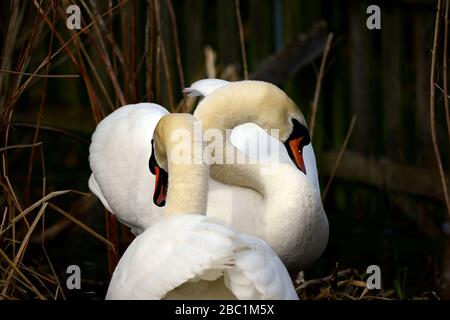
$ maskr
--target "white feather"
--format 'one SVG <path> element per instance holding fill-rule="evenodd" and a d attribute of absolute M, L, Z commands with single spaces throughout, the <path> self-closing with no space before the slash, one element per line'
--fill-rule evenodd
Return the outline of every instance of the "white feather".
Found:
<path fill-rule="evenodd" d="M 210 218 L 200 215 L 185 215 L 181 214 L 164 218 L 138 236 L 127 249 L 115 270 L 107 292 L 107 299 L 148 299 L 179 298 L 196 299 L 227 298 L 231 295 L 238 299 L 298 299 L 286 269 L 270 247 L 261 240 L 247 235 L 240 234 Z"/>
<path fill-rule="evenodd" d="M 258 160 L 280 161 L 284 166 L 275 169 L 274 174 L 262 177 L 268 194 L 264 197 L 254 189 L 224 184 L 214 179 L 209 179 L 209 186 L 207 215 L 221 219 L 237 230 L 256 236 L 267 241 L 285 263 L 296 270 L 313 262 L 323 250 L 327 242 L 318 236 L 327 233 L 328 225 L 323 224 L 325 214 L 321 204 L 314 153 L 305 146 L 304 155 L 307 177 L 295 168 L 282 143 L 268 134 L 260 127 L 252 123 L 247 123 L 232 129 L 231 142 L 240 150 L 251 157 L 251 148 L 254 141 L 264 142 L 269 147 L 256 149 Z M 111 212 L 123 223 L 131 228 L 136 235 L 157 222 L 163 214 L 165 207 L 157 207 L 153 202 L 155 176 L 150 173 L 148 161 L 151 154 L 151 140 L 158 121 L 169 112 L 158 104 L 140 103 L 119 108 L 100 123 L 92 137 L 89 159 L 92 173 L 89 183 L 89 187 L 107 209 Z M 227 84 L 223 80 L 207 79 L 198 81 L 190 87 L 205 95 Z"/>
<path fill-rule="evenodd" d="M 229 82 L 224 80 L 218 79 L 202 79 L 192 83 L 190 87 L 184 89 L 184 93 L 188 93 L 188 96 L 206 96 L 210 94 L 214 91 L 223 86 L 229 83 Z"/>
<path fill-rule="evenodd" d="M 93 135 L 89 151 L 90 152 L 89 161 L 92 172 L 89 182 L 89 186 L 92 192 L 101 200 L 102 204 L 122 222 L 131 227 L 135 234 L 142 232 L 145 228 L 155 223 L 163 213 L 162 209 L 153 204 L 152 199 L 155 179 L 149 170 L 148 163 L 151 153 L 151 141 L 155 127 L 159 121 L 168 111 L 159 105 L 151 103 L 141 103 L 133 105 L 129 105 L 121 107 L 100 122 Z"/>

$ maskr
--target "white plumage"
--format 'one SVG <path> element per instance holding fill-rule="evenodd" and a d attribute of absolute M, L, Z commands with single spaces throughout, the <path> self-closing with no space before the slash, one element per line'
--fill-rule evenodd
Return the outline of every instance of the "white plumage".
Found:
<path fill-rule="evenodd" d="M 298 299 L 290 278 L 283 264 L 270 247 L 263 241 L 257 238 L 239 233 L 211 218 L 200 215 L 184 215 L 180 214 L 163 218 L 157 223 L 139 235 L 126 250 L 114 272 L 107 294 L 107 299 L 229 299 Z"/>
<path fill-rule="evenodd" d="M 293 164 L 283 144 L 269 135 L 260 127 L 253 123 L 247 123 L 235 127 L 231 135 L 231 141 L 236 148 L 250 156 L 248 147 L 256 137 L 260 141 L 266 140 L 276 147 L 270 150 L 258 149 L 259 159 L 272 158 L 275 152 L 280 162 L 275 174 L 261 175 L 254 177 L 265 187 L 265 195 L 252 188 L 226 184 L 212 178 L 209 181 L 208 206 L 207 215 L 219 218 L 238 231 L 256 236 L 266 241 L 290 268 L 296 271 L 310 264 L 321 255 L 326 245 L 328 236 L 328 223 L 322 206 L 314 152 L 311 144 L 304 147 L 303 152 L 307 175 L 300 172 Z M 148 162 L 151 155 L 151 141 L 156 124 L 169 111 L 158 105 L 150 102 L 121 107 L 103 120 L 98 126 L 93 136 L 90 151 L 90 164 L 92 172 L 89 182 L 90 189 L 102 201 L 103 205 L 123 223 L 129 226 L 136 235 L 157 222 L 163 216 L 164 208 L 157 207 L 152 200 L 155 178 L 149 171 Z M 187 91 L 194 95 L 208 95 L 227 85 L 226 81 L 214 79 L 196 81 Z"/>
<path fill-rule="evenodd" d="M 192 83 L 190 87 L 184 89 L 184 92 L 193 97 L 196 96 L 206 96 L 210 94 L 214 91 L 223 86 L 224 86 L 230 82 L 224 80 L 218 79 L 202 79 Z"/>
<path fill-rule="evenodd" d="M 159 220 L 165 210 L 153 204 L 152 199 L 155 181 L 155 177 L 151 173 L 149 169 L 149 160 L 152 148 L 151 142 L 155 128 L 161 118 L 169 112 L 161 106 L 153 103 L 140 103 L 123 106 L 109 115 L 99 123 L 92 137 L 92 141 L 89 150 L 89 161 L 92 172 L 89 181 L 89 188 L 101 201 L 107 210 L 116 216 L 118 220 L 131 228 L 134 234 L 138 234 Z"/>

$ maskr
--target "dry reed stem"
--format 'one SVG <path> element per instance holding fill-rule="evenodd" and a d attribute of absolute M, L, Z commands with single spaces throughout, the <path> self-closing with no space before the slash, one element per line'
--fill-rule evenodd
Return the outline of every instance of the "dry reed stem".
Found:
<path fill-rule="evenodd" d="M 441 12 L 441 0 L 438 0 L 438 4 L 436 12 L 435 25 L 434 37 L 433 44 L 431 65 L 430 80 L 430 98 L 429 102 L 430 114 L 430 120 L 431 134 L 434 152 L 438 168 L 443 191 L 448 213 L 450 217 L 450 200 L 447 188 L 446 178 L 442 163 L 440 152 L 438 144 L 437 137 L 435 115 L 435 79 L 436 59 L 436 55 L 437 45 L 439 33 L 439 20 Z"/>
<path fill-rule="evenodd" d="M 444 25 L 444 40 L 443 63 L 443 83 L 444 103 L 445 113 L 446 117 L 447 129 L 449 141 L 450 141 L 450 111 L 449 102 L 450 98 L 448 88 L 448 70 L 447 65 L 449 57 L 448 56 L 448 32 L 449 16 L 449 12 L 450 0 L 446 0 L 445 13 L 444 20 L 445 18 Z"/>
<path fill-rule="evenodd" d="M 160 77 L 161 67 L 160 69 L 161 52 L 161 48 L 160 44 L 161 40 L 161 33 L 160 10 L 160 1 L 158 0 L 154 0 L 154 12 L 156 24 L 156 31 L 157 35 L 156 46 L 156 60 L 155 85 L 156 101 L 159 102 L 161 101 L 161 94 Z"/>
<path fill-rule="evenodd" d="M 93 74 L 96 81 L 100 88 L 100 89 L 108 103 L 112 111 L 115 109 L 114 103 L 112 101 L 110 97 L 110 95 L 105 86 L 91 58 L 87 52 L 84 45 L 82 41 L 77 41 L 77 46 L 81 51 L 89 66 L 89 67 Z"/>
<path fill-rule="evenodd" d="M 38 298 L 42 300 L 45 300 L 45 298 L 39 291 L 32 283 L 18 268 L 14 266 L 14 264 L 9 258 L 4 251 L 0 248 L 0 255 L 13 269 L 28 285 L 31 291 L 35 293 Z M 7 295 L 5 294 L 1 294 L 5 296 Z"/>
<path fill-rule="evenodd" d="M 16 224 L 19 220 L 24 218 L 31 212 L 42 204 L 42 203 L 47 202 L 51 199 L 71 192 L 89 196 L 91 195 L 87 194 L 74 190 L 63 190 L 61 191 L 55 191 L 50 193 L 44 197 L 34 203 L 24 210 L 18 215 L 14 217 L 15 218 L 10 221 L 9 225 L 0 232 L 0 236 L 2 235 Z"/>
<path fill-rule="evenodd" d="M 129 13 L 129 19 L 130 19 L 129 23 L 130 29 L 129 28 L 130 40 L 130 65 L 129 63 L 130 77 L 129 82 L 124 85 L 129 86 L 130 93 L 130 97 L 133 103 L 136 103 L 138 99 L 137 96 L 137 87 L 136 83 L 137 79 L 136 58 L 137 54 L 136 23 L 136 0 L 129 3 L 130 8 Z"/>
<path fill-rule="evenodd" d="M 204 49 L 205 62 L 206 74 L 208 78 L 216 78 L 217 74 L 216 63 L 217 55 L 215 51 L 209 46 L 206 46 Z"/>
<path fill-rule="evenodd" d="M 113 69 L 112 64 L 101 33 L 98 24 L 94 24 L 94 29 L 98 35 L 94 39 L 97 46 L 97 51 L 102 59 L 107 73 L 111 81 L 113 87 L 121 105 L 126 105 L 126 100 L 124 94 L 119 84 L 119 81 L 116 74 Z M 93 21 L 100 21 L 104 15 L 100 16 L 96 20 L 86 3 L 83 0 L 82 3 L 83 5 Z"/>
<path fill-rule="evenodd" d="M 125 63 L 122 51 L 121 51 L 119 46 L 116 44 L 112 30 L 113 29 L 107 29 L 105 21 L 102 16 L 98 21 L 98 25 L 99 25 L 101 29 L 103 34 L 107 36 L 106 37 L 111 46 L 111 50 L 114 55 L 114 56 L 119 62 L 123 69 L 124 67 L 125 69 Z M 95 12 L 98 16 L 99 14 L 96 3 L 94 0 L 90 0 L 89 2 L 94 9 Z M 112 26 L 113 12 L 112 9 L 111 11 L 112 6 L 111 3 L 109 7 L 110 11 L 111 25 Z"/>
<path fill-rule="evenodd" d="M 439 89 L 443 95 L 450 99 L 450 94 L 445 94 L 445 93 L 444 89 L 440 87 L 437 83 L 435 83 L 435 87 Z"/>
<path fill-rule="evenodd" d="M 94 120 L 98 123 L 102 117 L 97 96 L 96 95 L 89 77 L 88 78 L 87 71 L 80 56 L 80 63 L 78 61 L 68 46 L 65 46 L 64 50 L 77 68 L 81 76 L 86 87 L 91 106 L 91 108 Z M 39 7 L 36 0 L 34 0 L 34 4 L 43 18 L 46 23 L 50 28 L 54 30 L 54 33 L 60 43 L 64 46 L 65 42 L 59 32 L 55 29 L 50 20 L 47 16 Z M 79 55 L 78 43 L 80 42 L 78 37 L 76 42 L 74 42 L 77 49 Z"/>
<path fill-rule="evenodd" d="M 311 117 L 309 125 L 309 131 L 311 139 L 313 138 L 315 126 L 317 109 L 318 108 L 318 104 L 321 88 L 322 81 L 324 76 L 326 63 L 329 51 L 331 47 L 333 37 L 333 33 L 330 33 L 327 38 L 324 49 L 323 53 L 320 67 L 316 82 L 314 97 L 311 106 Z"/>
<path fill-rule="evenodd" d="M 50 258 L 45 247 L 44 242 L 44 238 L 42 238 L 42 240 L 41 247 L 43 251 L 49 266 L 56 281 L 57 285 L 57 291 L 54 298 L 56 300 L 58 289 L 59 289 L 64 300 L 65 299 L 66 299 L 63 288 L 61 285 L 61 283 L 52 263 Z M 45 218 L 45 215 L 42 220 L 43 222 Z M 44 232 L 44 228 L 43 226 L 43 230 Z"/>
<path fill-rule="evenodd" d="M 0 152 L 16 149 L 29 148 L 33 147 L 40 146 L 44 143 L 42 142 L 36 142 L 38 143 L 26 144 L 12 145 L 5 147 L 0 148 Z"/>
<path fill-rule="evenodd" d="M 163 66 L 165 78 L 167 86 L 167 89 L 168 93 L 167 93 L 169 101 L 169 107 L 168 105 L 170 111 L 174 111 L 175 107 L 172 82 L 169 66 L 166 52 L 164 42 L 163 43 L 161 36 L 160 38 L 160 45 L 161 53 L 163 61 Z"/>
<path fill-rule="evenodd" d="M 145 51 L 146 63 L 146 92 L 148 101 L 152 101 L 153 97 L 153 80 L 152 76 L 153 68 L 153 57 L 154 35 L 154 19 L 151 18 L 155 16 L 153 0 L 147 0 L 147 5 L 148 9 L 146 23 Z"/>
<path fill-rule="evenodd" d="M 15 207 L 20 211 L 22 211 L 22 209 L 17 197 L 10 181 L 8 176 L 5 176 L 4 178 L 6 182 L 6 183 L 11 195 L 12 195 L 12 199 L 14 200 Z M 27 222 L 25 218 L 25 222 L 29 227 L 28 222 Z"/>
<path fill-rule="evenodd" d="M 80 136 L 69 131 L 63 129 L 50 126 L 43 126 L 41 125 L 39 130 L 51 132 L 63 135 L 73 139 L 84 144 L 90 144 L 90 141 Z M 36 127 L 36 125 L 31 123 L 13 122 L 12 125 L 13 127 L 34 128 Z M 31 144 L 21 144 L 23 145 L 18 145 L 8 146 L 7 148 L 1 148 L 0 151 L 4 149 L 6 150 L 25 147 L 24 148 L 32 146 Z M 38 146 L 44 143 L 43 142 L 39 142 L 35 145 Z"/>
<path fill-rule="evenodd" d="M 44 82 L 40 104 L 38 113 L 36 121 L 36 125 L 32 143 L 36 144 L 39 138 L 40 127 L 42 120 L 45 102 L 47 97 L 48 85 L 48 78 L 44 78 Z M 36 147 L 32 146 L 28 166 L 28 172 L 25 186 L 24 197 L 24 201 L 25 205 L 28 205 L 30 189 L 33 167 Z M 50 56 L 53 44 L 54 36 L 54 28 L 51 28 L 51 32 L 49 44 L 47 50 L 47 56 Z M 52 25 L 55 25 L 56 11 L 54 6 L 54 2 L 51 2 L 52 14 Z M 49 74 L 50 61 L 46 66 L 45 74 Z"/>
<path fill-rule="evenodd" d="M 113 243 L 112 243 L 99 234 L 91 228 L 69 214 L 62 209 L 55 205 L 51 203 L 49 203 L 49 207 L 53 209 L 67 218 L 76 224 L 81 228 L 102 242 L 109 248 L 115 252 L 116 252 L 116 249 Z"/>
<path fill-rule="evenodd" d="M 38 78 L 79 78 L 80 76 L 76 74 L 63 74 L 59 75 L 53 74 L 35 74 L 35 75 L 31 73 L 8 70 L 0 69 L 0 73 L 6 73 L 16 75 L 20 75 L 33 76 L 33 75 Z"/>
<path fill-rule="evenodd" d="M 180 85 L 181 90 L 182 92 L 185 88 L 185 83 L 183 70 L 182 65 L 180 49 L 178 33 L 177 29 L 177 25 L 175 12 L 171 0 L 166 0 L 167 5 L 172 25 L 172 34 L 174 45 L 176 62 L 178 70 Z"/>
<path fill-rule="evenodd" d="M 8 207 L 6 206 L 5 206 L 2 220 L 0 226 L 0 234 L 3 230 L 3 226 L 4 227 L 8 211 Z"/>
<path fill-rule="evenodd" d="M 83 78 L 86 88 L 90 103 L 92 113 L 95 123 L 100 122 L 103 117 L 103 113 L 100 104 L 96 91 L 88 75 L 87 70 L 81 55 L 80 50 L 80 42 L 78 39 L 74 43 L 75 48 L 77 53 L 79 57 L 79 61 L 78 63 L 80 72 Z"/>
<path fill-rule="evenodd" d="M 26 289 L 30 290 L 28 291 L 33 291 L 33 288 L 26 282 L 21 278 L 21 276 L 15 273 L 14 273 L 13 277 L 14 281 L 14 289 L 18 289 L 18 285 L 20 285 L 24 287 L 25 288 L 20 288 L 20 290 L 22 293 L 26 293 Z M 0 267 L 0 271 L 4 272 L 2 273 L 6 273 L 9 271 L 8 270 L 2 267 Z M 20 269 L 18 266 L 17 270 L 24 269 L 22 265 L 21 264 Z M 7 281 L 3 280 L 2 281 L 3 284 Z M 32 274 L 33 278 L 34 277 L 36 276 Z M 0 295 L 4 295 L 1 293 L 0 291 Z"/>
<path fill-rule="evenodd" d="M 76 39 L 83 33 L 97 23 L 97 21 L 107 15 L 114 10 L 118 8 L 129 0 L 123 0 L 115 6 L 107 11 L 103 14 L 92 21 L 78 32 L 77 32 L 68 40 L 54 52 L 51 56 L 46 58 L 36 69 L 28 79 L 22 84 L 13 97 L 13 101 L 16 101 L 21 94 L 33 79 L 35 75 L 39 73 L 40 70 L 44 67 L 56 56 L 63 50 L 73 41 Z"/>
<path fill-rule="evenodd" d="M 10 284 L 14 272 L 17 268 L 18 265 L 22 259 L 25 251 L 28 245 L 31 235 L 35 228 L 38 222 L 41 218 L 43 214 L 44 213 L 48 203 L 44 202 L 41 207 L 33 222 L 22 241 L 18 251 L 15 256 L 13 262 L 14 267 L 12 267 L 9 273 L 2 291 L 3 294 L 7 294 L 7 291 Z"/>
<path fill-rule="evenodd" d="M 238 23 L 239 36 L 241 52 L 242 61 L 243 65 L 243 70 L 244 80 L 248 80 L 248 68 L 247 61 L 245 44 L 243 27 L 242 23 L 240 7 L 240 0 L 235 0 L 235 6 L 237 25 Z"/>
<path fill-rule="evenodd" d="M 338 156 L 336 160 L 335 166 L 334 166 L 329 179 L 322 195 L 322 200 L 324 200 L 328 192 L 335 175 L 340 162 L 341 162 L 343 156 L 347 147 L 349 141 L 354 128 L 355 122 L 356 124 L 357 117 L 354 115 L 352 118 L 352 120 L 343 143 L 340 149 Z"/>

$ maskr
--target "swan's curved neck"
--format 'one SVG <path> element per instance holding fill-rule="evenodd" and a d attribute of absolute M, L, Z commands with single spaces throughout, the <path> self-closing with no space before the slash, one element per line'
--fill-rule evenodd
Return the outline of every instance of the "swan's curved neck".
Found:
<path fill-rule="evenodd" d="M 207 199 L 206 195 L 208 191 L 209 167 L 202 159 L 203 144 L 200 137 L 197 137 L 194 127 L 200 125 L 193 126 L 196 121 L 192 115 L 184 114 L 170 114 L 162 118 L 155 131 L 154 138 L 154 142 L 156 153 L 156 159 L 168 174 L 168 183 L 166 213 L 171 214 L 205 214 L 207 206 Z"/>
<path fill-rule="evenodd" d="M 248 164 L 252 162 L 231 144 L 228 130 L 232 129 L 241 124 L 251 122 L 258 125 L 270 134 L 276 133 L 272 129 L 277 129 L 277 138 L 282 141 L 286 141 L 293 129 L 292 119 L 296 119 L 302 123 L 306 122 L 295 104 L 283 91 L 271 84 L 259 81 L 241 81 L 225 85 L 203 99 L 194 112 L 195 117 L 201 120 L 205 132 L 209 129 L 219 130 L 225 140 L 223 154 L 231 149 L 240 159 L 244 159 L 244 165 L 240 163 L 232 164 L 228 161 L 217 164 L 212 163 L 211 170 L 212 177 L 224 183 L 252 188 L 264 195 L 264 185 L 260 178 L 260 164 Z"/>
<path fill-rule="evenodd" d="M 282 91 L 271 84 L 258 81 L 240 81 L 242 82 L 231 83 L 217 90 L 203 99 L 199 104 L 194 113 L 194 116 L 202 121 L 205 130 L 211 128 L 222 130 L 231 129 L 243 123 L 252 122 L 267 130 L 275 129 L 279 129 L 279 137 L 283 142 L 288 138 L 289 134 L 292 130 L 292 125 L 289 118 L 295 118 L 304 124 L 304 119 L 294 102 Z"/>

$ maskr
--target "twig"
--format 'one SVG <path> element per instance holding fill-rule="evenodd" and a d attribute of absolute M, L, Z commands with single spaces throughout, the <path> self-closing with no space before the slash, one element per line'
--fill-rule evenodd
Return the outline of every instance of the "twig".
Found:
<path fill-rule="evenodd" d="M 43 144 L 43 142 L 37 142 L 39 143 L 31 144 L 26 144 L 12 145 L 5 147 L 0 148 L 0 152 L 1 152 L 13 149 L 29 148 L 39 146 Z"/>
<path fill-rule="evenodd" d="M 68 228 L 73 226 L 72 222 L 63 217 L 57 221 L 50 226 L 46 226 L 45 230 L 42 230 L 42 234 L 32 237 L 31 242 L 35 244 L 38 244 L 42 242 L 50 242 L 68 229 Z M 90 197 L 91 198 L 82 198 L 73 205 L 70 210 L 69 213 L 77 219 L 81 220 L 81 216 L 85 215 L 96 202 L 94 198 Z"/>
<path fill-rule="evenodd" d="M 48 203 L 50 208 L 54 209 L 56 211 L 64 216 L 76 224 L 81 228 L 89 233 L 93 236 L 107 245 L 107 247 L 116 252 L 115 246 L 109 241 L 103 237 L 91 228 L 86 225 L 74 217 L 57 206 L 51 203 Z"/>
<path fill-rule="evenodd" d="M 130 45 L 130 65 L 129 63 L 130 76 L 129 83 L 125 85 L 129 85 L 130 95 L 133 103 L 137 102 L 137 78 L 136 57 L 137 59 L 136 52 L 137 48 L 136 29 L 136 21 L 137 23 L 136 16 L 136 1 L 132 1 L 129 5 L 130 8 L 129 13 L 129 23 Z"/>
<path fill-rule="evenodd" d="M 67 45 L 64 49 L 67 54 L 63 57 L 69 57 L 79 71 L 79 72 L 85 83 L 88 95 L 91 104 L 91 108 L 93 115 L 94 119 L 97 123 L 102 119 L 101 112 L 99 106 L 98 99 L 93 88 L 92 89 L 92 84 L 82 60 L 78 61 L 73 53 Z M 44 20 L 47 25 L 51 28 L 61 44 L 66 43 L 58 31 L 54 26 L 46 14 L 40 7 L 36 0 L 34 0 L 34 4 L 37 10 Z M 77 44 L 81 43 L 78 38 L 75 42 L 75 46 L 77 49 Z M 63 14 L 65 15 L 65 10 Z"/>
<path fill-rule="evenodd" d="M 35 293 L 38 298 L 42 300 L 45 300 L 45 298 L 39 291 L 24 274 L 20 271 L 8 257 L 4 251 L 0 248 L 0 255 L 13 269 L 29 286 L 31 290 Z M 5 294 L 1 294 L 2 296 L 6 296 Z"/>
<path fill-rule="evenodd" d="M 79 78 L 80 76 L 76 74 L 66 74 L 62 75 L 46 74 L 35 74 L 24 72 L 15 71 L 9 70 L 0 69 L 0 72 L 5 73 L 17 75 L 19 75 L 34 76 L 40 78 Z"/>
<path fill-rule="evenodd" d="M 44 81 L 43 93 L 42 94 L 38 113 L 36 121 L 36 125 L 34 134 L 33 139 L 33 144 L 36 144 L 39 138 L 40 128 L 42 120 L 44 109 L 45 102 L 47 98 L 48 78 L 45 78 Z M 25 185 L 24 196 L 24 201 L 25 205 L 28 204 L 32 175 L 35 154 L 36 150 L 34 146 L 32 146 L 28 166 L 28 172 Z M 53 45 L 54 35 L 54 28 L 51 29 L 51 34 L 47 51 L 47 56 L 50 56 Z M 52 11 L 52 25 L 55 26 L 56 13 L 54 5 L 54 2 L 51 3 Z M 50 60 L 46 67 L 45 73 L 48 75 L 50 67 Z"/>
<path fill-rule="evenodd" d="M 167 5 L 170 17 L 171 17 L 172 28 L 172 32 L 174 44 L 175 53 L 176 61 L 178 69 L 181 91 L 183 91 L 185 87 L 184 75 L 182 65 L 180 49 L 179 41 L 178 37 L 177 26 L 176 17 L 171 0 L 166 0 Z"/>
<path fill-rule="evenodd" d="M 216 56 L 217 56 L 215 52 L 210 46 L 206 46 L 204 49 L 205 61 L 206 74 L 208 78 L 216 78 L 217 74 L 216 65 Z"/>
<path fill-rule="evenodd" d="M 354 114 L 343 144 L 342 145 L 337 158 L 329 179 L 325 188 L 322 196 L 322 200 L 324 200 L 327 194 L 335 175 L 340 162 L 344 153 L 346 149 L 356 122 L 357 118 Z"/>
<path fill-rule="evenodd" d="M 90 69 L 93 73 L 94 77 L 98 84 L 104 96 L 111 108 L 111 110 L 114 110 L 114 105 L 106 88 L 91 58 L 86 50 L 84 45 L 82 41 L 77 41 L 75 44 L 76 48 L 81 50 L 81 52 L 84 56 L 85 57 Z"/>
<path fill-rule="evenodd" d="M 105 21 L 102 17 L 97 21 L 99 21 L 99 25 L 102 30 L 102 34 L 105 34 L 108 41 L 111 45 L 112 52 L 114 53 L 114 56 L 119 62 L 122 67 L 125 67 L 125 63 L 122 51 L 120 49 L 116 44 L 112 30 L 107 28 Z M 98 7 L 95 1 L 90 0 L 90 3 L 98 17 L 99 13 L 97 9 Z M 114 17 L 112 11 L 110 11 L 110 20 L 111 18 L 110 24 L 113 25 L 113 21 L 112 21 Z M 110 9 L 112 8 L 112 4 L 110 1 L 108 8 Z"/>
<path fill-rule="evenodd" d="M 240 43 L 242 60 L 243 66 L 244 79 L 247 80 L 248 78 L 248 69 L 247 62 L 245 45 L 244 38 L 244 34 L 241 17 L 240 6 L 240 0 L 235 0 L 236 16 L 239 32 Z"/>
<path fill-rule="evenodd" d="M 441 0 L 438 0 L 438 4 L 436 14 L 435 24 L 434 39 L 433 44 L 431 65 L 430 82 L 430 118 L 431 134 L 434 151 L 437 164 L 441 181 L 443 191 L 448 213 L 450 217 L 450 199 L 448 193 L 447 187 L 446 178 L 443 167 L 439 148 L 437 138 L 435 118 L 435 79 L 436 57 L 436 53 L 439 31 L 439 21 L 441 10 Z"/>
<path fill-rule="evenodd" d="M 297 288 L 296 286 L 296 291 L 307 288 L 309 286 L 317 284 L 322 284 L 322 283 L 331 281 L 333 278 L 341 276 L 346 276 L 353 273 L 356 273 L 356 270 L 354 269 L 349 268 L 349 269 L 342 270 L 337 272 L 336 274 L 334 273 L 325 277 L 314 279 L 309 280 L 302 282 Z"/>
<path fill-rule="evenodd" d="M 12 267 L 9 273 L 2 291 L 3 294 L 7 294 L 7 291 L 13 275 L 15 270 L 17 269 L 17 265 L 19 264 L 28 245 L 31 235 L 33 232 L 38 222 L 41 218 L 44 213 L 48 203 L 44 202 L 42 206 L 34 220 L 31 226 L 26 234 L 16 255 L 15 255 Z"/>
<path fill-rule="evenodd" d="M 155 82 L 156 100 L 157 102 L 161 102 L 161 81 L 160 77 L 161 69 L 161 45 L 160 47 L 161 39 L 161 28 L 160 13 L 161 15 L 160 6 L 160 0 L 154 0 L 154 10 L 156 26 L 157 35 L 156 48 L 156 63 Z"/>
<path fill-rule="evenodd" d="M 79 191 L 73 190 L 64 190 L 60 191 L 54 191 L 50 193 L 41 199 L 37 201 L 28 207 L 10 221 L 9 225 L 0 232 L 0 236 L 2 235 L 8 230 L 14 226 L 17 222 L 18 221 L 23 218 L 43 203 L 46 202 L 55 197 L 66 194 L 70 192 L 76 193 L 88 196 L 91 196 L 88 194 L 86 194 Z"/>
<path fill-rule="evenodd" d="M 155 13 L 154 14 L 154 9 L 153 0 L 147 0 L 147 15 L 145 32 L 146 32 L 145 44 L 146 66 L 146 82 L 147 100 L 152 102 L 153 98 L 153 92 L 152 88 L 153 84 L 152 82 L 153 60 L 154 33 L 154 21 L 153 17 Z"/>
<path fill-rule="evenodd" d="M 448 51 L 448 36 L 449 12 L 450 0 L 446 0 L 445 12 L 444 33 L 444 41 L 443 64 L 443 80 L 444 104 L 446 117 L 448 137 L 450 141 L 450 112 L 449 101 L 450 97 L 448 93 L 448 75 L 447 71 Z"/>
<path fill-rule="evenodd" d="M 169 101 L 169 110 L 174 110 L 175 106 L 174 99 L 173 88 L 170 70 L 167 56 L 164 43 L 162 40 L 162 37 L 159 37 L 160 42 L 159 42 L 163 63 L 163 67 L 165 78 L 167 85 L 167 93 Z"/>
<path fill-rule="evenodd" d="M 317 77 L 315 91 L 313 101 L 311 105 L 311 117 L 309 127 L 309 132 L 312 140 L 314 132 L 316 116 L 319 98 L 321 89 L 321 85 L 324 75 L 327 57 L 330 49 L 333 37 L 333 33 L 330 33 L 327 38 L 324 49 L 321 63 L 318 75 Z"/>
<path fill-rule="evenodd" d="M 74 139 L 85 144 L 89 144 L 91 142 L 90 141 L 73 133 L 70 132 L 63 129 L 53 127 L 49 126 L 40 126 L 40 130 L 45 131 L 53 132 L 61 134 Z M 13 127 L 34 128 L 37 126 L 35 124 L 23 123 L 15 122 L 11 124 Z M 29 145 L 21 145 L 25 147 Z M 38 143 L 41 144 L 42 142 Z M 10 147 L 5 147 L 8 148 Z"/>
<path fill-rule="evenodd" d="M 99 24 L 94 24 L 94 29 L 97 33 L 97 37 L 95 37 L 95 42 L 97 49 L 98 53 L 100 56 L 104 64 L 105 68 L 118 99 L 120 104 L 122 105 L 126 104 L 126 100 L 123 92 L 120 86 L 119 81 L 115 72 L 114 72 L 112 64 L 105 44 L 103 40 L 101 32 L 100 31 Z M 94 16 L 89 9 L 89 8 L 83 0 L 82 3 L 83 5 L 92 18 L 94 18 Z M 104 15 L 101 16 L 93 21 L 100 21 Z"/>
<path fill-rule="evenodd" d="M 441 87 L 436 83 L 435 82 L 435 87 L 439 89 L 439 92 L 440 90 L 443 95 L 444 93 L 444 97 L 448 97 L 446 98 L 450 99 L 450 94 L 446 94 L 443 88 Z"/>
<path fill-rule="evenodd" d="M 46 57 L 44 60 L 29 77 L 20 87 L 14 95 L 13 101 L 16 101 L 31 81 L 42 68 L 46 66 L 49 62 L 63 50 L 74 40 L 87 30 L 93 26 L 97 21 L 107 15 L 114 10 L 118 8 L 129 0 L 122 0 L 122 1 L 91 22 L 86 26 L 76 33 L 67 41 L 54 52 L 50 57 Z"/>

